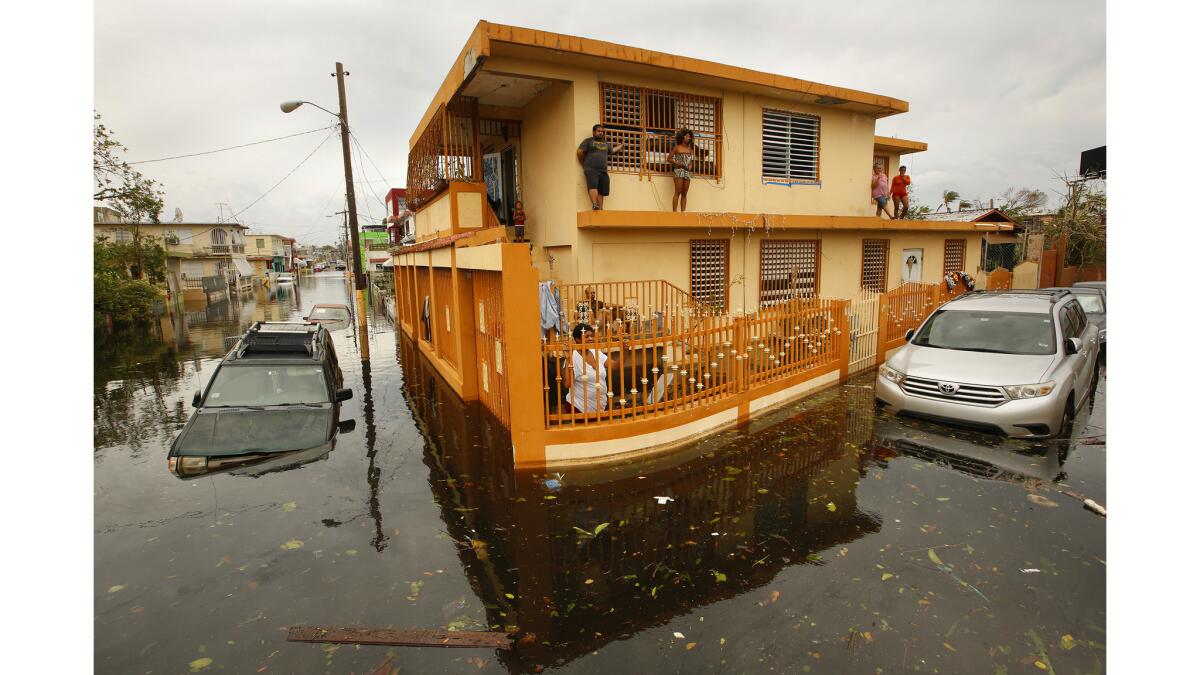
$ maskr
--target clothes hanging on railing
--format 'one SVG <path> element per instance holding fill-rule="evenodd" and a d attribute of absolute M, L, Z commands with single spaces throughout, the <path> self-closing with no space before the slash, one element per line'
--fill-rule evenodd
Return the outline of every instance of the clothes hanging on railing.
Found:
<path fill-rule="evenodd" d="M 562 317 L 561 306 L 562 302 L 559 288 L 551 281 L 539 282 L 540 326 L 543 333 L 551 329 L 556 329 L 560 334 L 568 332 Z"/>

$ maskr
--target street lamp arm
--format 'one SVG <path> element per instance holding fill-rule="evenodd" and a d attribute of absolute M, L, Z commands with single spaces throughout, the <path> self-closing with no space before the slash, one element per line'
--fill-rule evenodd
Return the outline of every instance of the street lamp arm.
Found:
<path fill-rule="evenodd" d="M 300 100 L 294 101 L 286 101 L 280 104 L 280 109 L 285 113 L 290 113 L 302 105 L 307 104 L 326 112 L 338 119 L 341 120 L 341 116 L 338 114 L 310 101 Z"/>

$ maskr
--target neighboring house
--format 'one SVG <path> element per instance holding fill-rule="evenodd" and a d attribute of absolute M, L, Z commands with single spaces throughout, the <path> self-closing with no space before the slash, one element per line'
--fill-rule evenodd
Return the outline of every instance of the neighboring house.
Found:
<path fill-rule="evenodd" d="M 985 233 L 981 250 L 979 267 L 982 272 L 990 272 L 998 268 L 1002 268 L 1012 271 L 1022 260 L 1022 248 L 1027 248 L 1026 229 L 1023 224 L 1011 218 L 997 208 L 979 208 L 975 209 L 962 209 L 958 211 L 933 213 L 924 215 L 923 220 L 930 222 L 954 222 L 993 223 L 1010 227 L 1007 231 Z"/>
<path fill-rule="evenodd" d="M 795 307 L 795 298 L 822 298 L 834 302 L 895 289 L 905 282 L 940 284 L 946 270 L 977 273 L 985 233 L 1008 231 L 1010 224 L 877 218 L 868 179 L 879 160 L 894 177 L 902 156 L 927 150 L 923 142 L 876 136 L 876 120 L 908 111 L 908 103 L 877 94 L 574 36 L 479 21 L 410 138 L 406 206 L 414 212 L 415 245 L 400 248 L 395 258 L 400 325 L 463 398 L 480 398 L 513 432 L 517 463 L 530 465 L 654 446 L 717 426 L 798 394 L 802 381 L 781 373 L 724 383 L 716 400 L 694 409 L 688 418 L 663 412 L 665 365 L 609 395 L 610 422 L 620 422 L 620 431 L 563 411 L 556 373 L 540 349 L 542 337 L 553 351 L 557 336 L 540 334 L 537 326 L 537 281 L 552 281 L 561 286 L 567 324 L 582 319 L 599 325 L 602 333 L 623 316 L 642 323 L 650 316 L 676 335 L 700 329 L 696 316 L 711 317 L 705 326 L 760 320 L 767 307 Z M 595 123 L 605 124 L 608 141 L 625 147 L 609 156 L 610 195 L 593 211 L 575 151 Z M 672 212 L 673 181 L 667 156 L 681 127 L 692 131 L 696 142 L 686 212 Z M 758 340 L 759 329 L 732 329 L 703 339 L 742 348 L 721 357 L 746 356 L 744 341 Z M 523 200 L 529 245 L 510 244 L 506 228 L 515 201 Z M 724 374 L 698 371 L 684 385 L 709 398 Z M 620 308 L 595 315 L 574 304 L 591 287 L 601 301 Z M 652 406 L 646 425 L 610 414 L 618 406 Z M 699 338 L 660 347 L 659 357 L 694 353 Z M 849 310 L 821 310 L 830 327 Z M 545 391 L 544 402 L 509 399 Z M 918 308 L 892 311 L 908 322 Z M 773 331 L 795 317 L 781 313 Z"/>
<path fill-rule="evenodd" d="M 390 249 L 392 246 L 391 235 L 385 226 L 363 226 L 360 230 L 360 253 L 362 257 L 363 270 L 368 273 L 383 270 L 383 266 L 391 259 Z"/>
<path fill-rule="evenodd" d="M 385 201 L 389 215 L 385 220 L 389 236 L 389 241 L 394 245 L 399 245 L 403 243 L 410 243 L 415 235 L 413 213 L 408 209 L 405 188 L 391 188 L 386 196 Z"/>
<path fill-rule="evenodd" d="M 261 234 L 253 233 L 246 235 L 247 241 L 247 258 L 253 266 L 255 276 L 262 281 L 269 282 L 279 273 L 293 271 L 293 266 L 291 262 L 291 248 L 296 240 L 274 234 Z"/>
<path fill-rule="evenodd" d="M 204 297 L 204 278 L 221 278 L 230 287 L 241 291 L 250 290 L 249 279 L 254 274 L 247 260 L 245 250 L 245 227 L 236 223 L 190 223 L 176 222 L 152 224 L 146 223 L 135 224 L 121 223 L 112 210 L 105 207 L 95 209 L 94 235 L 106 235 L 113 242 L 131 241 L 135 235 L 151 237 L 163 247 L 166 253 L 167 286 L 174 296 L 187 299 Z M 214 286 L 210 280 L 209 289 Z"/>

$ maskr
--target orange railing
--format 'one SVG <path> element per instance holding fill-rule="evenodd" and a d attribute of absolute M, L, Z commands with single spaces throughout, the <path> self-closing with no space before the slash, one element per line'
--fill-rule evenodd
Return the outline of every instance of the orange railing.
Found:
<path fill-rule="evenodd" d="M 417 209 L 428 202 L 448 186 L 450 181 L 475 181 L 483 179 L 479 156 L 478 109 L 477 98 L 461 97 L 439 107 L 409 153 L 407 203 L 410 208 Z"/>
<path fill-rule="evenodd" d="M 960 282 L 952 291 L 947 289 L 945 283 L 908 283 L 880 295 L 879 300 L 879 317 L 878 344 L 876 354 L 876 363 L 883 363 L 888 351 L 903 344 L 908 330 L 918 328 L 929 315 L 942 304 L 966 292 L 965 288 Z"/>
<path fill-rule="evenodd" d="M 664 415 L 725 403 L 775 382 L 834 365 L 846 358 L 846 343 L 839 338 L 845 330 L 847 300 L 796 299 L 744 317 L 687 309 L 688 304 L 641 323 L 617 320 L 577 342 L 568 337 L 543 344 L 543 381 L 546 428 L 557 428 L 628 421 Z M 658 282 L 660 291 L 684 293 L 666 282 Z M 618 289 L 595 283 L 596 296 Z M 636 285 L 657 282 L 621 282 Z"/>

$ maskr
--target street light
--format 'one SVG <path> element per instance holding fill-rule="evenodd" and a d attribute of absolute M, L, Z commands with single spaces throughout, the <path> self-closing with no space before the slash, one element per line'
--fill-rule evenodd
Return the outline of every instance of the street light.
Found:
<path fill-rule="evenodd" d="M 351 163 L 347 107 L 344 78 L 350 74 L 344 71 L 342 64 L 338 61 L 334 75 L 337 79 L 339 102 L 339 112 L 335 113 L 317 104 L 302 100 L 291 100 L 282 102 L 279 107 L 283 113 L 290 113 L 305 104 L 315 107 L 337 118 L 340 125 L 346 187 L 347 207 L 349 219 L 348 223 L 351 236 L 356 299 L 360 337 L 365 338 L 366 332 L 365 277 L 363 272 L 358 232 L 358 224 Z M 367 348 L 364 340 L 359 340 L 363 342 L 361 352 L 364 361 L 368 358 Z"/>

